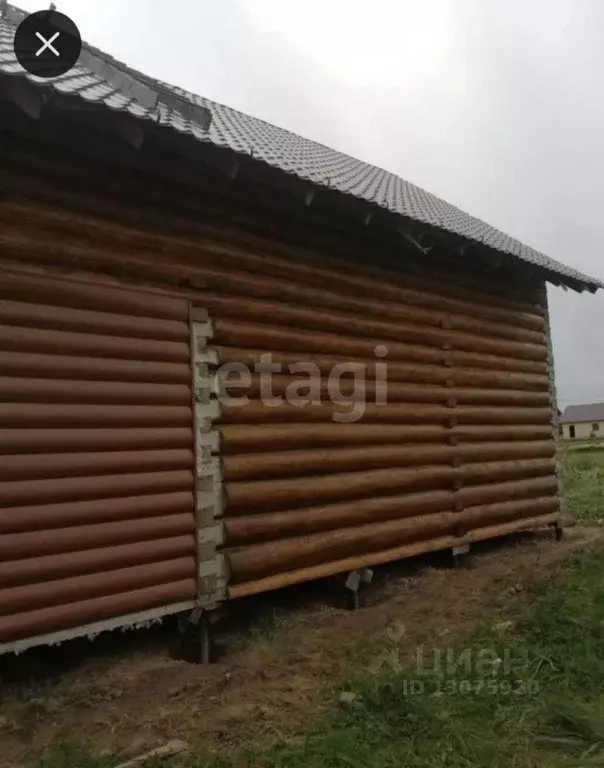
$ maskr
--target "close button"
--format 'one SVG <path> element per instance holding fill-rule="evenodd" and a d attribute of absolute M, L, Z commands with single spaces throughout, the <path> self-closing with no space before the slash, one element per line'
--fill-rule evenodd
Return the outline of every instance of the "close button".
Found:
<path fill-rule="evenodd" d="M 45 78 L 57 77 L 66 73 L 77 63 L 82 47 L 81 36 L 75 23 L 66 15 L 54 10 L 43 10 L 29 15 L 21 22 L 15 34 L 14 43 L 15 54 L 21 66 L 31 74 Z"/>

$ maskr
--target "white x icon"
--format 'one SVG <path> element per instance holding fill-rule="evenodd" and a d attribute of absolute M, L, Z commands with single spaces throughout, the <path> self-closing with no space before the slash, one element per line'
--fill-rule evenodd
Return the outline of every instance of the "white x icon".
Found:
<path fill-rule="evenodd" d="M 52 44 L 59 36 L 61 32 L 57 32 L 47 41 L 42 34 L 36 31 L 36 36 L 44 43 L 36 53 L 36 57 L 42 53 L 48 48 L 56 57 L 60 57 L 60 53 L 54 48 Z"/>

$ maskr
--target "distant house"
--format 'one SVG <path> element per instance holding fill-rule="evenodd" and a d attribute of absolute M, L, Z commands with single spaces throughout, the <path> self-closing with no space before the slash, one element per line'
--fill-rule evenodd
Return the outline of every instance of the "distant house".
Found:
<path fill-rule="evenodd" d="M 560 418 L 561 433 L 564 438 L 575 439 L 604 438 L 604 402 L 597 403 L 568 406 Z"/>

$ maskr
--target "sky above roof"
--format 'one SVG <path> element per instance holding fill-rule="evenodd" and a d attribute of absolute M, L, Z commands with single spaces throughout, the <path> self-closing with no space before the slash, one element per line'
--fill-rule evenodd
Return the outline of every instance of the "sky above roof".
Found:
<path fill-rule="evenodd" d="M 394 172 L 549 255 L 596 278 L 604 278 L 604 215 L 604 45 L 604 4 L 599 0 L 501 0 L 487 3 L 482 0 L 374 0 L 371 4 L 357 0 L 233 0 L 222 3 L 198 0 L 55 0 L 58 9 L 74 18 L 84 39 L 139 70 L 269 121 Z M 593 295 L 550 290 L 559 405 L 604 400 L 604 291 Z M 31 12 L 48 6 L 45 2 L 17 0 L 16 5 Z"/>

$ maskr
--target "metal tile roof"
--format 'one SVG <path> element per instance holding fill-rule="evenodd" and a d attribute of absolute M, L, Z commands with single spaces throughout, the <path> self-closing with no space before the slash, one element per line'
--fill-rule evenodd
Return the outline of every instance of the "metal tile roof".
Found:
<path fill-rule="evenodd" d="M 559 420 L 563 423 L 569 423 L 592 422 L 604 421 L 604 403 L 593 403 L 591 404 L 571 405 L 566 408 Z"/>
<path fill-rule="evenodd" d="M 462 237 L 546 270 L 561 282 L 577 281 L 592 289 L 604 287 L 603 283 L 546 256 L 454 206 L 390 172 L 356 159 L 278 127 L 182 89 L 151 78 L 130 68 L 91 46 L 85 46 L 76 67 L 63 76 L 45 81 L 27 73 L 19 65 L 13 52 L 13 38 L 21 12 L 9 6 L 9 13 L 0 20 L 0 73 L 25 77 L 32 82 L 116 110 L 123 110 L 138 118 L 151 120 L 202 141 L 249 156 L 308 182 L 330 188 L 411 219 Z M 211 122 L 203 118 L 210 112 Z"/>

